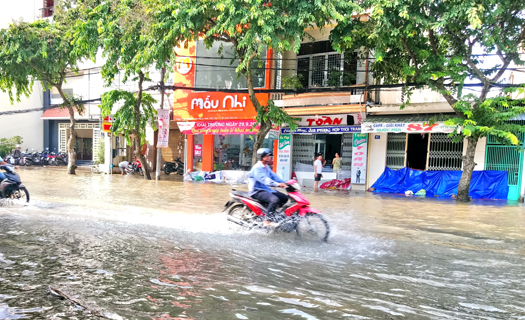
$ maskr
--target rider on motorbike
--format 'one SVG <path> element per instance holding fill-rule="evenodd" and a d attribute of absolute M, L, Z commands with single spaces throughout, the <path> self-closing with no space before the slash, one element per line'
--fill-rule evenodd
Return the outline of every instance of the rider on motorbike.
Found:
<path fill-rule="evenodd" d="M 6 180 L 6 177 L 4 173 L 0 171 L 0 182 L 4 180 L 5 178 Z M 0 155 L 0 166 L 7 165 L 7 164 Z"/>
<path fill-rule="evenodd" d="M 286 188 L 285 182 L 270 169 L 268 165 L 272 160 L 272 153 L 270 149 L 266 148 L 261 148 L 257 150 L 257 157 L 261 160 L 254 165 L 249 174 L 249 186 L 250 196 L 255 199 L 267 204 L 268 217 L 264 224 L 271 227 L 279 225 L 274 221 L 275 219 L 276 209 L 286 203 L 288 199 L 288 196 L 269 187 L 277 187 Z"/>

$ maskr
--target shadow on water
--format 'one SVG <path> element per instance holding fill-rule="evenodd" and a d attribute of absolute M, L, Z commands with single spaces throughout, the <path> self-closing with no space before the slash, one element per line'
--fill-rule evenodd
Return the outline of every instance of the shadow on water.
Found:
<path fill-rule="evenodd" d="M 354 192 L 303 192 L 313 205 L 326 215 L 333 229 L 329 243 L 307 242 L 288 234 L 272 234 L 256 231 L 250 232 L 229 224 L 221 212 L 231 186 L 182 182 L 179 176 L 170 176 L 158 182 L 141 180 L 138 176 L 94 175 L 80 170 L 76 176 L 67 176 L 61 168 L 23 168 L 20 173 L 33 198 L 30 205 L 0 206 L 0 319 L 94 319 L 93 315 L 73 303 L 58 299 L 49 293 L 48 286 L 54 286 L 114 319 L 253 319 L 521 319 L 525 316 L 523 268 L 525 261 L 525 218 L 522 205 L 508 206 L 483 201 L 465 205 L 440 199 L 424 199 Z"/>

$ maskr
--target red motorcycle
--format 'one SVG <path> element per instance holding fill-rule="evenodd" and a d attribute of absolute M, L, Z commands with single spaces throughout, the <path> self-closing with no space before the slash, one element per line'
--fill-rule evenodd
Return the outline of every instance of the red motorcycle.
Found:
<path fill-rule="evenodd" d="M 286 190 L 289 198 L 286 204 L 279 209 L 275 214 L 278 225 L 275 230 L 281 231 L 289 233 L 294 232 L 300 237 L 314 237 L 324 242 L 328 239 L 330 230 L 328 222 L 320 212 L 310 206 L 310 202 L 300 193 L 300 187 L 296 180 L 291 180 L 286 183 Z M 266 203 L 263 203 L 251 197 L 249 192 L 238 191 L 232 188 L 230 195 L 233 198 L 227 202 L 223 211 L 228 210 L 228 221 L 232 222 L 249 229 L 259 228 L 264 229 L 268 229 L 263 223 L 267 214 Z"/>
<path fill-rule="evenodd" d="M 126 174 L 130 174 L 132 175 L 137 172 L 142 176 L 144 175 L 141 163 L 138 159 L 134 159 L 136 160 L 134 162 L 129 164 L 127 168 L 125 170 Z"/>

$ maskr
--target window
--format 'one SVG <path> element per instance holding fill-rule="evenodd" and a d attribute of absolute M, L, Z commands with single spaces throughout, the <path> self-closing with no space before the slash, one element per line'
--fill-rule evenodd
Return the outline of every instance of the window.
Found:
<path fill-rule="evenodd" d="M 303 87 L 334 87 L 355 85 L 357 82 L 357 53 L 347 53 L 341 54 L 334 51 L 331 47 L 329 41 L 320 41 L 318 42 L 302 44 L 297 59 L 297 75 L 301 77 Z"/>
<path fill-rule="evenodd" d="M 197 41 L 196 50 L 197 55 L 196 62 L 196 78 L 195 83 L 197 88 L 240 89 L 247 89 L 247 83 L 246 78 L 237 74 L 236 69 L 238 62 L 234 57 L 233 45 L 228 43 L 220 42 L 216 42 L 209 48 L 206 47 L 203 41 Z M 265 86 L 265 60 L 261 60 L 262 66 L 259 66 L 258 61 L 252 61 L 252 79 L 255 88 L 261 88 Z M 266 58 L 266 51 L 260 54 L 262 58 Z"/>
<path fill-rule="evenodd" d="M 53 15 L 54 11 L 54 0 L 43 0 L 42 15 L 43 18 L 50 17 Z"/>

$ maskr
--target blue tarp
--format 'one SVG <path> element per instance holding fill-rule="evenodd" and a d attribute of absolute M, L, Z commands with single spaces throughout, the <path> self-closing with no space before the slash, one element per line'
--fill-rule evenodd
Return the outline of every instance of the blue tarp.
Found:
<path fill-rule="evenodd" d="M 387 167 L 383 173 L 374 184 L 371 188 L 375 188 L 374 192 L 393 193 L 404 193 L 411 190 L 414 194 L 423 188 L 428 196 L 451 197 L 453 195 L 457 195 L 457 190 L 462 171 L 422 171 L 410 169 L 405 167 L 399 170 L 393 170 Z M 490 171 L 473 171 L 469 192 L 469 196 L 474 199 L 507 199 L 508 191 L 508 173 L 505 171 Z"/>

